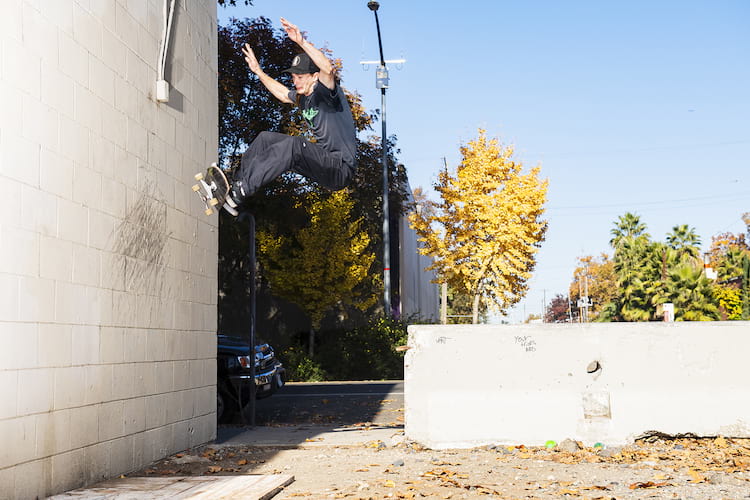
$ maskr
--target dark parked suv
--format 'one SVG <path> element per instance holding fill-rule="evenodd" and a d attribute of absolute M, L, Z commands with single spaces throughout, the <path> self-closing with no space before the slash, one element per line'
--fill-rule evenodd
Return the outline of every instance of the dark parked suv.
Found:
<path fill-rule="evenodd" d="M 222 335 L 218 335 L 217 358 L 217 421 L 222 422 L 229 422 L 240 408 L 245 406 L 249 401 L 251 390 L 250 382 L 251 378 L 251 361 L 249 345 L 245 339 Z M 277 359 L 271 346 L 267 344 L 255 345 L 254 361 L 255 365 L 256 400 L 271 396 L 285 383 L 285 371 L 282 365 Z"/>

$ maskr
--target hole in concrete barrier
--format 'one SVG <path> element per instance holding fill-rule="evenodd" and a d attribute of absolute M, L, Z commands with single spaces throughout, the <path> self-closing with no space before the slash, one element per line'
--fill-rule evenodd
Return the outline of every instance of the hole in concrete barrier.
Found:
<path fill-rule="evenodd" d="M 602 369 L 601 365 L 600 365 L 599 361 L 595 360 L 588 364 L 588 365 L 586 369 L 587 373 L 591 374 L 596 372 Z"/>

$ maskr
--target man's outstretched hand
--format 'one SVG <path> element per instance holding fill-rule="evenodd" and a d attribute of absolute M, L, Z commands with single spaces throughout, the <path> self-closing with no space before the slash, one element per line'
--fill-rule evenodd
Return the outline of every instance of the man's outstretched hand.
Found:
<path fill-rule="evenodd" d="M 298 27 L 282 17 L 280 20 L 283 28 L 290 39 L 296 43 L 301 46 L 305 40 L 301 32 Z"/>
<path fill-rule="evenodd" d="M 251 47 L 246 43 L 242 49 L 246 61 L 250 69 L 254 74 L 258 74 L 261 70 L 260 65 Z"/>

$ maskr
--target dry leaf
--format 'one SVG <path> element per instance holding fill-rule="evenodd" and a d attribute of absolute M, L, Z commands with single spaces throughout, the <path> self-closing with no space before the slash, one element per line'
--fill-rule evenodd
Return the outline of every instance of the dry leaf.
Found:
<path fill-rule="evenodd" d="M 359 468 L 361 469 L 356 469 L 355 472 L 367 472 L 370 470 L 366 468 Z"/>
<path fill-rule="evenodd" d="M 395 487 L 395 482 L 391 480 L 387 480 L 384 482 L 384 486 L 387 487 Z"/>
<path fill-rule="evenodd" d="M 242 459 L 238 461 L 237 464 L 238 465 L 242 466 L 247 465 L 248 461 L 246 459 Z"/>
<path fill-rule="evenodd" d="M 718 436 L 714 441 L 714 443 L 717 447 L 724 448 L 728 447 L 728 443 L 726 439 L 722 436 Z"/>
<path fill-rule="evenodd" d="M 688 480 L 688 482 L 693 483 L 700 483 L 707 482 L 707 480 L 705 476 L 701 475 L 698 471 L 694 470 L 689 470 L 688 473 L 691 477 L 692 478 Z"/>
<path fill-rule="evenodd" d="M 664 482 L 655 483 L 651 481 L 646 482 L 639 482 L 629 485 L 629 489 L 654 489 L 660 487 L 668 486 L 668 483 Z"/>
<path fill-rule="evenodd" d="M 208 471 L 210 473 L 215 473 L 219 472 L 223 470 L 221 466 L 209 466 Z"/>

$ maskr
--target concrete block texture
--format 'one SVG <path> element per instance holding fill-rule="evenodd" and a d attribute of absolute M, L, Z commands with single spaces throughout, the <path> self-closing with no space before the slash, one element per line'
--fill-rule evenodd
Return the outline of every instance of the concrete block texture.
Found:
<path fill-rule="evenodd" d="M 740 372 L 750 342 L 748 322 L 698 322 L 694 323 L 621 323 L 576 325 L 410 326 L 405 366 L 405 416 L 407 437 L 433 448 L 468 447 L 490 444 L 515 444 L 542 445 L 548 440 L 576 439 L 588 444 L 600 442 L 610 445 L 624 444 L 651 430 L 671 434 L 692 433 L 696 435 L 750 437 L 750 383 Z"/>
<path fill-rule="evenodd" d="M 0 179 L 8 189 L 7 206 L 0 219 L 0 499 L 43 497 L 128 472 L 172 452 L 209 441 L 215 436 L 215 372 L 215 364 L 217 219 L 207 219 L 191 189 L 193 173 L 215 160 L 218 148 L 216 1 L 177 2 L 165 75 L 179 101 L 158 104 L 153 97 L 163 25 L 162 1 L 1 0 L 0 7 Z"/>

